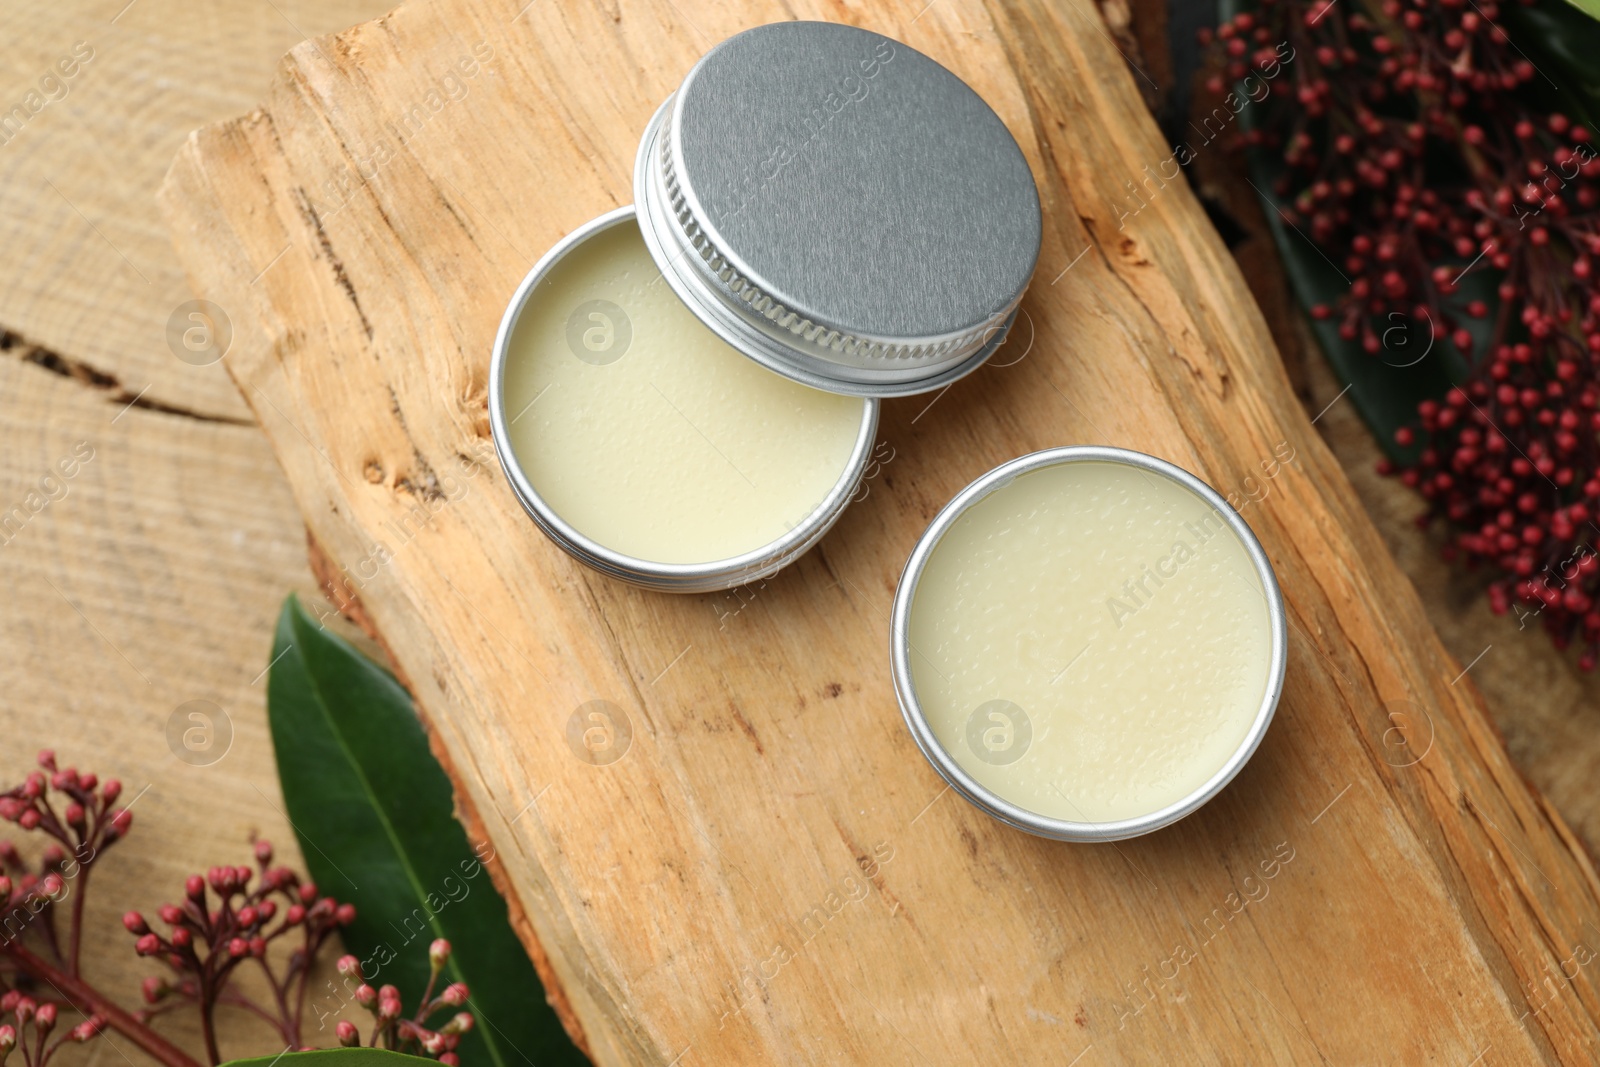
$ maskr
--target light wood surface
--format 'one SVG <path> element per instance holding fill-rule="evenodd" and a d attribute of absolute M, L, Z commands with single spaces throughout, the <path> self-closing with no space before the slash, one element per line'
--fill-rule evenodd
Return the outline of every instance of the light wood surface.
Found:
<path fill-rule="evenodd" d="M 258 675 L 267 664 L 277 606 L 291 588 L 317 596 L 305 558 L 304 529 L 278 465 L 221 365 L 197 368 L 174 357 L 163 336 L 169 313 L 191 295 L 154 203 L 154 193 L 183 138 L 195 125 L 235 114 L 260 97 L 284 51 L 308 34 L 332 31 L 385 10 L 378 0 L 66 0 L 38 5 L 5 0 L 0 10 L 0 110 L 10 112 L 80 41 L 94 49 L 65 87 L 0 148 L 0 514 L 22 504 L 81 442 L 94 450 L 53 500 L 10 537 L 0 532 L 0 780 L 7 787 L 32 768 L 37 749 L 55 745 L 66 762 L 124 780 L 135 818 L 134 834 L 108 856 L 90 893 L 85 973 L 130 1008 L 139 1006 L 139 979 L 157 969 L 135 955 L 118 918 L 129 906 L 148 910 L 181 894 L 183 877 L 213 864 L 245 862 L 252 833 L 274 841 L 287 862 L 300 862 L 281 807 Z M 211 700 L 227 714 L 235 735 L 227 754 L 207 767 L 180 763 L 167 744 L 168 717 L 187 700 Z M 224 1054 L 273 1054 L 281 1048 L 270 1029 L 231 1009 L 222 1016 Z M 58 1053 L 55 1065 L 144 1063 L 142 1053 L 115 1035 Z M 181 1015 L 161 1021 L 163 1031 L 198 1053 L 200 1028 Z M 8 825 L 0 838 L 25 839 Z"/>
<path fill-rule="evenodd" d="M 1294 397 L 1238 272 L 1185 189 L 1170 184 L 1127 219 L 1125 183 L 1167 157 L 1116 52 L 1085 5 L 803 5 L 638 3 L 615 9 L 453 0 L 405 7 L 377 22 L 292 51 L 262 108 L 189 141 L 161 194 L 196 291 L 228 308 L 238 331 L 227 365 L 266 430 L 314 535 L 336 565 L 361 576 L 353 591 L 417 692 L 468 809 L 500 846 L 513 899 L 564 992 L 570 1021 L 602 1063 L 1000 1062 L 1587 1062 L 1596 1036 L 1597 883 L 1578 843 L 1507 761 L 1470 678 L 1441 648 L 1416 598 Z M 629 199 L 632 151 L 643 122 L 701 51 L 744 26 L 794 16 L 845 19 L 891 34 L 937 57 L 972 83 L 1008 121 L 1036 170 L 1048 222 L 1040 274 L 1026 305 L 1037 339 L 1021 363 L 987 369 L 942 397 L 887 404 L 883 432 L 898 457 L 820 547 L 722 624 L 717 597 L 672 598 L 624 587 L 581 569 L 536 535 L 489 458 L 484 404 L 488 346 L 506 298 L 534 258 L 567 230 Z M 1245 513 L 1279 570 L 1291 616 L 1291 666 L 1279 717 L 1255 761 L 1218 800 L 1176 828 L 1113 848 L 1054 845 L 1002 828 L 947 794 L 903 731 L 887 681 L 885 615 L 899 565 L 934 509 L 987 466 L 1036 447 L 1073 442 L 1111 442 L 1169 457 L 1233 493 L 1286 441 L 1299 457 Z M 325 197 L 480 42 L 493 49 L 466 89 L 333 205 Z M 608 767 L 580 762 L 563 740 L 572 711 L 595 698 L 616 702 L 632 725 L 632 749 Z M 396 546 L 409 512 L 432 503 L 431 518 Z"/>

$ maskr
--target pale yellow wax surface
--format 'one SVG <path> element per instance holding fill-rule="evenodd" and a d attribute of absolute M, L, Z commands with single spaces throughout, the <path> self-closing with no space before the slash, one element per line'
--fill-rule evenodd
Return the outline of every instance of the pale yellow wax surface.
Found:
<path fill-rule="evenodd" d="M 534 489 L 565 521 L 595 542 L 634 558 L 661 563 L 707 563 L 730 559 L 773 543 L 814 511 L 844 475 L 862 425 L 867 401 L 815 390 L 766 370 L 721 341 L 683 306 L 650 258 L 634 220 L 612 225 L 571 250 L 531 293 L 510 341 L 503 383 L 511 447 Z"/>
<path fill-rule="evenodd" d="M 1186 797 L 1225 765 L 1245 737 L 1265 697 L 1271 655 L 1271 626 L 1260 580 L 1240 540 L 1205 501 L 1167 477 L 1115 463 L 1082 460 L 1026 473 L 973 505 L 942 537 L 919 580 L 909 622 L 912 674 L 919 702 L 943 748 L 974 778 L 1006 800 L 1035 813 L 1075 822 L 1109 822 L 1150 814 Z M 1028 721 L 1022 725 L 1010 706 L 1019 707 Z"/>

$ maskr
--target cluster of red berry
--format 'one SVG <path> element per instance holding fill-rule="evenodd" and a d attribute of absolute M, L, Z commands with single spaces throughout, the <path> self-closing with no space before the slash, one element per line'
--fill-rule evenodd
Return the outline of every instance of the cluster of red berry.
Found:
<path fill-rule="evenodd" d="M 291 868 L 270 866 L 273 854 L 270 844 L 261 840 L 253 848 L 261 879 L 251 888 L 257 872 L 246 866 L 221 866 L 187 877 L 183 902 L 161 905 L 158 918 L 170 931 L 164 936 L 153 931 L 139 911 L 125 913 L 122 925 L 136 937 L 136 952 L 165 962 L 175 977 L 156 976 L 145 979 L 142 992 L 149 1007 L 134 1014 L 141 1023 L 187 1002 L 199 1006 L 204 1036 L 213 1062 L 219 1062 L 213 1015 L 217 1003 L 237 1003 L 276 1023 L 285 1039 L 298 1046 L 298 1017 L 285 1006 L 302 1000 L 316 953 L 338 928 L 355 920 L 355 907 L 318 894 L 315 884 L 301 881 Z M 228 987 L 235 968 L 253 959 L 269 983 L 278 1012 L 258 1005 Z M 292 934 L 297 935 L 279 972 L 267 960 L 269 944 Z"/>
<path fill-rule="evenodd" d="M 411 1018 L 404 1018 L 400 993 L 394 985 L 385 985 L 376 990 L 364 980 L 359 961 L 352 955 L 343 956 L 337 963 L 338 972 L 346 978 L 361 982 L 355 992 L 355 1000 L 373 1015 L 374 1026 L 367 1045 L 433 1057 L 449 1067 L 459 1067 L 456 1051 L 461 1035 L 473 1029 L 475 1018 L 470 1012 L 456 1012 L 443 1026 L 430 1030 L 429 1021 L 436 1013 L 466 1005 L 470 994 L 465 983 L 450 983 L 435 997 L 434 991 L 452 949 L 447 939 L 435 939 L 429 949 L 431 974 L 417 1013 Z M 359 1047 L 361 1042 L 358 1028 L 348 1020 L 341 1020 L 335 1027 L 337 1037 L 343 1047 Z"/>
<path fill-rule="evenodd" d="M 1256 13 L 1237 16 L 1218 30 L 1228 78 L 1244 77 L 1259 51 L 1286 40 L 1294 48 L 1294 94 L 1267 100 L 1247 142 L 1282 158 L 1285 166 L 1274 190 L 1286 217 L 1348 277 L 1349 289 L 1339 300 L 1311 308 L 1317 318 L 1335 320 L 1340 336 L 1396 367 L 1414 362 L 1418 336 L 1452 344 L 1469 369 L 1466 379 L 1442 398 L 1421 404 L 1416 425 L 1397 430 L 1396 443 L 1415 450 L 1415 463 L 1380 465 L 1420 492 L 1429 507 L 1419 521 L 1445 520 L 1448 558 L 1496 568 L 1488 593 L 1493 610 L 1538 617 L 1558 645 L 1581 643 L 1580 667 L 1592 668 L 1600 651 L 1600 564 L 1595 560 L 1600 506 L 1600 293 L 1594 286 L 1593 257 L 1600 257 L 1600 160 L 1587 127 L 1529 103 L 1541 74 L 1503 30 L 1501 4 L 1471 0 L 1384 0 L 1363 6 L 1316 0 L 1263 0 Z M 1478 271 L 1498 282 L 1496 308 L 1463 292 Z M 1402 364 L 1384 350 L 1391 336 L 1409 347 Z"/>
<path fill-rule="evenodd" d="M 201 1063 L 153 1029 L 154 1018 L 187 1005 L 199 1011 L 209 1064 L 223 1063 L 213 1016 L 220 1005 L 245 1009 L 274 1026 L 288 1047 L 302 1049 L 302 1023 L 318 952 L 357 917 L 354 906 L 324 895 L 287 866 L 272 866 L 273 850 L 265 840 L 254 844 L 255 866 L 223 866 L 186 878 L 182 902 L 160 906 L 159 919 L 169 932 L 160 935 L 136 910 L 122 916 L 139 954 L 164 962 L 172 973 L 143 980 L 144 1009 L 128 1012 L 83 978 L 79 968 L 86 885 L 107 847 L 127 836 L 132 813 L 117 806 L 121 783 L 58 766 L 54 752 L 45 749 L 22 784 L 0 793 L 0 817 L 50 839 L 32 867 L 9 841 L 0 846 L 0 951 L 0 1059 L 0 1066 L 19 1048 L 26 1067 L 44 1067 L 57 1050 L 114 1028 L 165 1067 L 201 1067 Z M 442 938 L 429 949 L 432 974 L 417 1014 L 402 1019 L 399 990 L 389 984 L 375 990 L 365 982 L 354 956 L 340 958 L 337 969 L 354 988 L 354 1000 L 376 1017 L 369 1044 L 431 1057 L 454 1067 L 460 1035 L 473 1028 L 474 1016 L 455 1010 L 468 1002 L 467 986 L 455 982 L 433 995 L 452 949 Z M 238 966 L 254 966 L 268 983 L 269 1003 L 247 995 L 231 981 Z M 353 1023 L 339 1021 L 334 1034 L 345 1047 L 361 1043 Z M 84 1019 L 49 1041 L 61 1013 L 76 1011 Z M 454 1013 L 444 1025 L 430 1029 L 429 1019 L 447 1009 Z M 53 1001 L 36 994 L 46 987 L 61 998 Z"/>

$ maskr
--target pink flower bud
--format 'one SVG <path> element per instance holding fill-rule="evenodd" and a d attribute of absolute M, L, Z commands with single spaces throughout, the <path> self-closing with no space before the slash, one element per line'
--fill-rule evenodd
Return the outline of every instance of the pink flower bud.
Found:
<path fill-rule="evenodd" d="M 68 825 L 76 828 L 84 826 L 86 820 L 84 807 L 74 800 L 68 804 L 65 810 L 65 815 Z"/>
<path fill-rule="evenodd" d="M 53 899 L 61 895 L 65 888 L 65 883 L 59 874 L 52 872 L 43 879 L 41 887 L 45 895 Z"/>
<path fill-rule="evenodd" d="M 179 926 L 171 933 L 171 942 L 174 947 L 180 949 L 186 948 L 190 946 L 192 942 L 192 935 L 187 927 Z"/>
<path fill-rule="evenodd" d="M 136 952 L 142 956 L 153 955 L 161 950 L 160 938 L 153 933 L 146 933 L 140 937 L 136 943 Z M 173 938 L 176 942 L 176 931 Z"/>
<path fill-rule="evenodd" d="M 167 981 L 161 976 L 148 976 L 141 981 L 141 992 L 146 1003 L 155 1004 L 171 992 L 171 988 Z"/>
<path fill-rule="evenodd" d="M 40 750 L 37 756 L 37 761 L 40 767 L 53 771 L 56 769 L 56 755 L 53 749 L 46 748 Z"/>
<path fill-rule="evenodd" d="M 97 775 L 92 773 L 81 775 L 79 782 L 80 787 L 87 791 L 91 791 L 95 789 L 99 781 Z"/>
<path fill-rule="evenodd" d="M 0 906 L 9 901 L 13 888 L 11 880 L 8 876 L 0 875 Z"/>
<path fill-rule="evenodd" d="M 439 1056 L 439 1063 L 447 1067 L 460 1067 L 460 1062 L 459 1057 L 453 1052 L 448 1052 Z"/>
<path fill-rule="evenodd" d="M 22 811 L 17 820 L 19 825 L 26 830 L 32 830 L 36 828 L 40 821 L 40 814 L 36 808 L 29 807 Z"/>
<path fill-rule="evenodd" d="M 246 888 L 254 876 L 254 872 L 249 866 L 239 865 L 234 868 L 234 883 L 237 888 L 242 889 Z"/>
<path fill-rule="evenodd" d="M 357 1002 L 365 1008 L 371 1009 L 377 1004 L 378 994 L 374 988 L 364 983 L 357 988 L 354 995 Z"/>
<path fill-rule="evenodd" d="M 0 1013 L 10 1013 L 14 1011 L 23 994 L 15 990 L 10 990 L 0 997 Z"/>
<path fill-rule="evenodd" d="M 42 1033 L 47 1033 L 56 1025 L 58 1008 L 55 1004 L 46 1002 L 38 1007 L 35 1017 L 35 1026 Z"/>
<path fill-rule="evenodd" d="M 47 870 L 59 868 L 65 860 L 65 852 L 59 845 L 50 844 L 41 852 L 41 868 Z"/>
<path fill-rule="evenodd" d="M 262 923 L 267 923 L 276 915 L 276 903 L 270 900 L 265 900 L 256 906 L 259 918 Z"/>
<path fill-rule="evenodd" d="M 356 956 L 348 954 L 339 958 L 336 962 L 336 970 L 342 977 L 353 977 L 359 980 L 363 978 L 359 960 Z"/>
<path fill-rule="evenodd" d="M 131 827 L 132 815 L 128 809 L 120 809 L 111 818 L 110 829 L 119 837 L 125 836 Z"/>
<path fill-rule="evenodd" d="M 169 926 L 176 926 L 184 922 L 184 912 L 178 907 L 171 904 L 165 904 L 160 907 L 159 912 L 161 920 Z"/>
<path fill-rule="evenodd" d="M 212 890 L 220 895 L 226 895 L 229 885 L 230 868 L 218 867 L 211 867 L 207 873 L 206 880 Z"/>
<path fill-rule="evenodd" d="M 286 913 L 286 923 L 291 926 L 298 925 L 305 919 L 305 908 L 299 904 L 292 904 L 288 909 Z"/>
<path fill-rule="evenodd" d="M 314 882 L 308 881 L 300 885 L 298 893 L 300 900 L 303 904 L 310 905 L 317 897 L 317 888 Z"/>
<path fill-rule="evenodd" d="M 470 1012 L 461 1012 L 456 1014 L 444 1028 L 445 1032 L 455 1034 L 470 1032 L 475 1024 L 475 1018 Z"/>
<path fill-rule="evenodd" d="M 349 1020 L 340 1020 L 335 1027 L 336 1035 L 342 1047 L 359 1047 L 360 1043 L 358 1030 Z"/>
<path fill-rule="evenodd" d="M 249 940 L 250 954 L 259 959 L 265 957 L 267 950 L 267 942 L 265 938 L 257 936 Z"/>
<path fill-rule="evenodd" d="M 444 1004 L 454 1007 L 460 1006 L 466 1003 L 470 995 L 467 985 L 459 981 L 448 985 L 440 995 L 440 999 Z"/>
<path fill-rule="evenodd" d="M 240 927 L 244 928 L 248 928 L 257 924 L 259 918 L 257 910 L 254 906 L 247 905 L 239 910 L 237 914 L 237 920 Z"/>
<path fill-rule="evenodd" d="M 102 796 L 107 804 L 113 803 L 120 795 L 122 788 L 120 780 L 112 778 L 106 781 L 102 790 Z"/>
<path fill-rule="evenodd" d="M 431 1055 L 437 1056 L 445 1051 L 445 1042 L 443 1036 L 432 1031 L 421 1030 L 419 1035 L 423 1049 Z"/>
<path fill-rule="evenodd" d="M 248 942 L 242 938 L 236 937 L 230 940 L 228 947 L 230 954 L 236 958 L 242 957 L 248 954 L 249 950 Z"/>
<path fill-rule="evenodd" d="M 264 867 L 271 862 L 273 855 L 273 850 L 269 841 L 262 840 L 257 842 L 254 847 L 254 855 L 259 864 Z"/>
<path fill-rule="evenodd" d="M 449 941 L 440 937 L 432 942 L 429 949 L 429 959 L 432 969 L 436 972 L 442 969 L 448 960 L 451 953 L 451 946 Z"/>
<path fill-rule="evenodd" d="M 46 781 L 44 775 L 38 772 L 31 772 L 22 787 L 22 794 L 28 799 L 36 799 L 44 794 Z"/>
<path fill-rule="evenodd" d="M 6 1056 L 15 1048 L 17 1037 L 15 1028 L 10 1025 L 0 1025 L 0 1058 Z"/>
<path fill-rule="evenodd" d="M 199 875 L 190 875 L 186 880 L 186 894 L 190 900 L 200 901 L 204 899 L 205 893 L 205 882 Z"/>
<path fill-rule="evenodd" d="M 380 1020 L 391 1020 L 399 1017 L 402 1007 L 398 989 L 392 985 L 385 985 L 379 990 L 378 1001 L 378 1013 Z"/>
<path fill-rule="evenodd" d="M 337 923 L 342 926 L 347 926 L 355 921 L 357 914 L 356 907 L 352 904 L 346 903 L 338 906 L 335 912 L 334 917 Z"/>
<path fill-rule="evenodd" d="M 149 933 L 148 925 L 140 913 L 136 911 L 128 911 L 122 918 L 123 925 L 130 933 L 141 936 Z"/>
<path fill-rule="evenodd" d="M 69 1036 L 69 1040 L 80 1043 L 86 1042 L 104 1030 L 107 1024 L 107 1020 L 104 1016 L 96 1014 L 74 1027 Z"/>

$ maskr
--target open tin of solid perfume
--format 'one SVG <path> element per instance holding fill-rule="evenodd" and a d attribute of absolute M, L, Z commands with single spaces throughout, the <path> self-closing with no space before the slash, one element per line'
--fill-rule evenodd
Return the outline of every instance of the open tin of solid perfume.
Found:
<path fill-rule="evenodd" d="M 524 508 L 553 540 L 588 565 L 638 585 L 687 592 L 727 588 L 775 572 L 817 542 L 847 505 L 870 456 L 879 399 L 940 389 L 980 366 L 1002 341 L 1037 262 L 1041 233 L 1040 203 L 1026 161 L 1003 122 L 971 88 L 932 59 L 879 34 L 831 23 L 789 22 L 757 27 L 724 41 L 700 60 L 648 124 L 635 159 L 635 209 L 612 212 L 574 231 L 539 262 L 515 293 L 496 338 L 490 374 L 490 414 L 497 453 Z"/>
<path fill-rule="evenodd" d="M 1287 656 L 1287 626 L 1281 594 L 1271 563 L 1246 522 L 1212 487 L 1172 463 L 1135 451 L 1076 445 L 1042 451 L 1005 462 L 971 483 L 940 512 L 917 542 L 898 584 L 891 619 L 891 664 L 897 697 L 910 733 L 932 766 L 969 802 L 1002 822 L 1041 836 L 1068 841 L 1114 841 L 1149 833 L 1182 819 L 1215 797 L 1244 766 L 1264 738 L 1282 692 Z"/>

